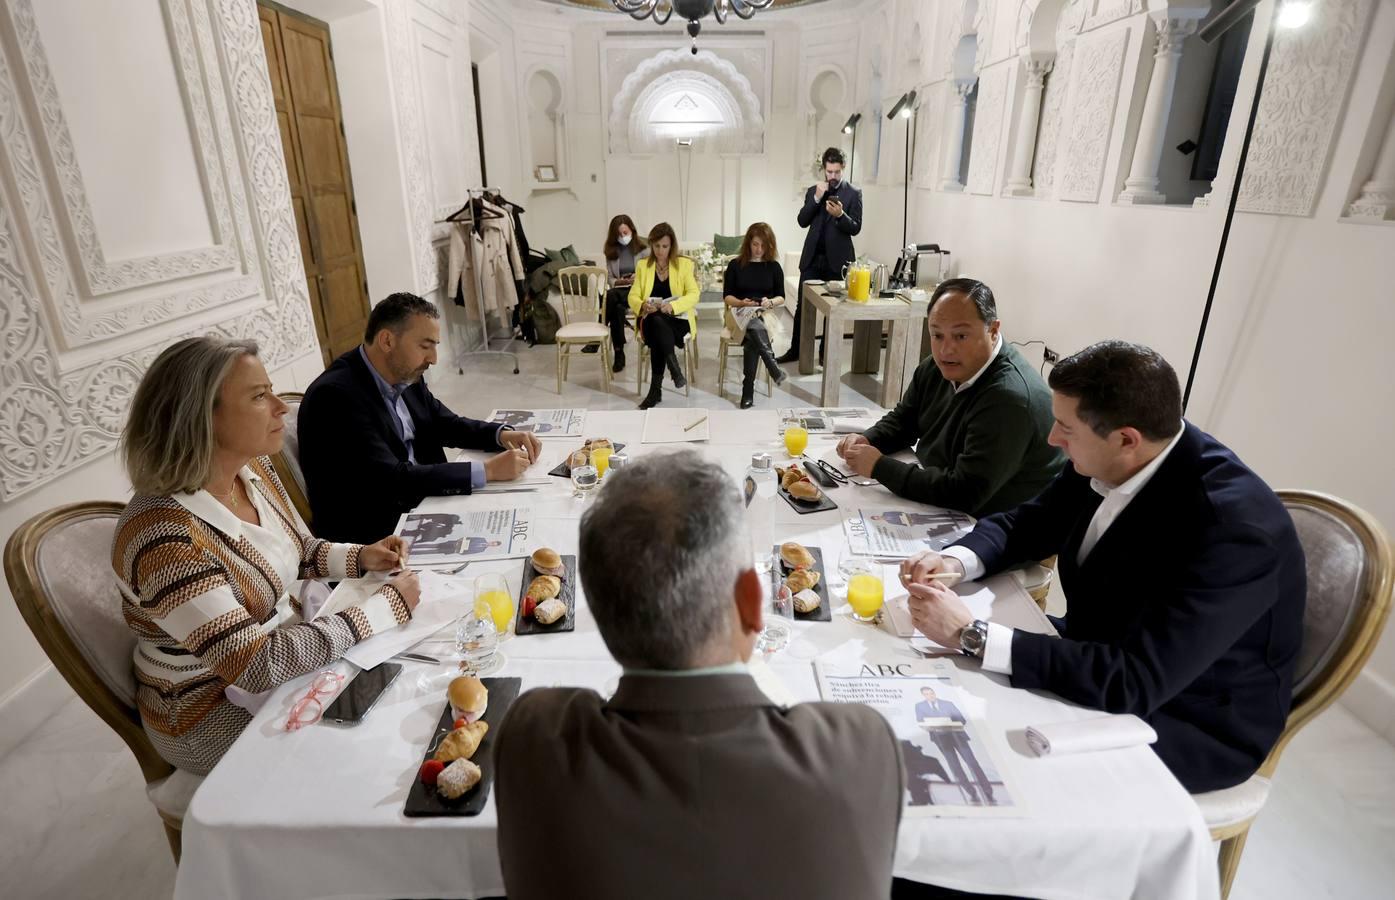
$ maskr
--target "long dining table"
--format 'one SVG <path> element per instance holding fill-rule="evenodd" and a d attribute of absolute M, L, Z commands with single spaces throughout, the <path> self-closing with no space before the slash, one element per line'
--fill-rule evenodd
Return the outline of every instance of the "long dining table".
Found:
<path fill-rule="evenodd" d="M 361 724 L 350 728 L 322 723 L 288 732 L 285 718 L 313 674 L 278 687 L 193 798 L 183 825 L 183 854 L 176 881 L 176 898 L 350 898 L 493 897 L 506 895 L 497 850 L 497 815 L 493 792 L 480 814 L 470 817 L 415 818 L 404 815 L 405 802 L 444 707 L 444 692 L 421 686 L 428 664 L 409 663 Z M 975 660 L 951 657 L 964 690 L 977 698 L 981 716 L 976 724 L 1019 803 L 1011 815 L 984 817 L 903 817 L 895 850 L 895 875 L 963 891 L 1047 898 L 1216 898 L 1219 892 L 1213 845 L 1195 802 L 1147 746 L 1083 754 L 1035 757 L 1022 736 L 1026 726 L 1073 721 L 1100 715 L 1045 693 L 1012 688 L 1005 676 L 982 672 Z M 835 598 L 829 622 L 795 622 L 790 647 L 752 665 L 758 681 L 777 703 L 820 700 L 815 661 L 912 662 L 922 657 L 907 639 L 884 627 L 860 623 Z M 496 675 L 520 677 L 523 689 L 567 684 L 612 692 L 622 671 L 607 651 L 579 588 L 574 632 L 512 636 L 500 644 L 506 662 Z M 471 512 L 527 506 L 537 542 L 566 554 L 577 553 L 580 516 L 590 501 L 574 498 L 569 480 L 555 477 L 517 492 L 428 499 L 418 511 Z M 828 490 L 838 509 L 804 515 L 776 501 L 775 538 L 821 548 L 831 569 L 846 545 L 842 520 L 860 508 L 921 509 L 878 486 L 847 484 Z M 755 451 L 785 457 L 775 410 L 711 410 L 708 440 L 686 444 L 740 478 Z M 1013 627 L 1052 633 L 1048 619 L 1009 573 L 984 580 L 993 595 L 991 619 Z M 643 412 L 590 411 L 585 434 L 625 443 L 630 458 L 675 449 L 675 444 L 643 444 Z M 581 442 L 577 438 L 549 438 L 527 478 L 537 480 Z M 516 597 L 524 571 L 521 559 L 474 563 L 468 573 L 501 572 Z M 798 835 L 772 837 L 772 859 L 798 866 Z M 807 456 L 831 458 L 834 436 L 812 434 Z M 596 859 L 596 865 L 625 865 L 624 855 Z M 355 667 L 343 659 L 333 668 L 350 675 Z"/>

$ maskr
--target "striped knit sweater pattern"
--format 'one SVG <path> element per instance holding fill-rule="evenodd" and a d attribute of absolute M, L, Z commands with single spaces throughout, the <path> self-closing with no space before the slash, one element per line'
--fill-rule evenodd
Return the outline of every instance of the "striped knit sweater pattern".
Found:
<path fill-rule="evenodd" d="M 230 685 L 258 694 L 338 659 L 353 644 L 409 620 L 410 612 L 397 590 L 386 585 L 363 604 L 309 623 L 280 624 L 292 616 L 285 584 L 259 548 L 244 535 L 234 539 L 170 496 L 136 495 L 118 520 L 111 559 L 122 592 L 124 618 L 139 640 L 134 657 L 139 709 L 147 730 L 174 738 L 186 736 L 225 701 L 225 688 Z M 359 578 L 361 545 L 329 543 L 306 533 L 267 457 L 249 462 L 253 485 L 274 514 L 260 524 L 300 548 L 300 578 Z"/>

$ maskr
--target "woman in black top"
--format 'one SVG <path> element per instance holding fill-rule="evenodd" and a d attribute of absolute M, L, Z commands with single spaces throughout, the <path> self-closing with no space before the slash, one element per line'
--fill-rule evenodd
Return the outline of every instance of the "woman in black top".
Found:
<path fill-rule="evenodd" d="M 781 384 L 789 377 L 777 363 L 771 346 L 770 327 L 775 324 L 774 318 L 766 319 L 766 311 L 785 303 L 785 286 L 782 268 L 776 260 L 777 252 L 773 231 L 767 223 L 758 222 L 751 225 L 744 236 L 739 255 L 729 263 L 725 273 L 723 291 L 729 317 L 728 326 L 734 341 L 739 340 L 743 347 L 743 377 L 740 409 L 751 408 L 754 398 L 754 381 L 759 363 L 763 361 L 775 383 Z"/>

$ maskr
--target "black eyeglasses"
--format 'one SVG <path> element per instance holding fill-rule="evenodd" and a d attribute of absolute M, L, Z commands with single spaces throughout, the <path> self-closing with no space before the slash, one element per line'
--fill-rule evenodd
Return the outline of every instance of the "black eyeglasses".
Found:
<path fill-rule="evenodd" d="M 811 466 L 816 468 L 824 475 L 836 484 L 847 484 L 850 478 L 845 475 L 832 466 L 822 460 L 815 460 L 803 455 L 801 459 L 805 462 L 806 466 Z"/>

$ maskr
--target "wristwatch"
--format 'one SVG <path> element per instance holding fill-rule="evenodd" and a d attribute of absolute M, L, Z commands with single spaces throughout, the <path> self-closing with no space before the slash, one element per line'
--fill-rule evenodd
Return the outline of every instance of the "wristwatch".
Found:
<path fill-rule="evenodd" d="M 981 659 L 983 658 L 988 632 L 987 623 L 982 620 L 975 620 L 961 631 L 959 640 L 961 652 L 966 655 Z"/>

